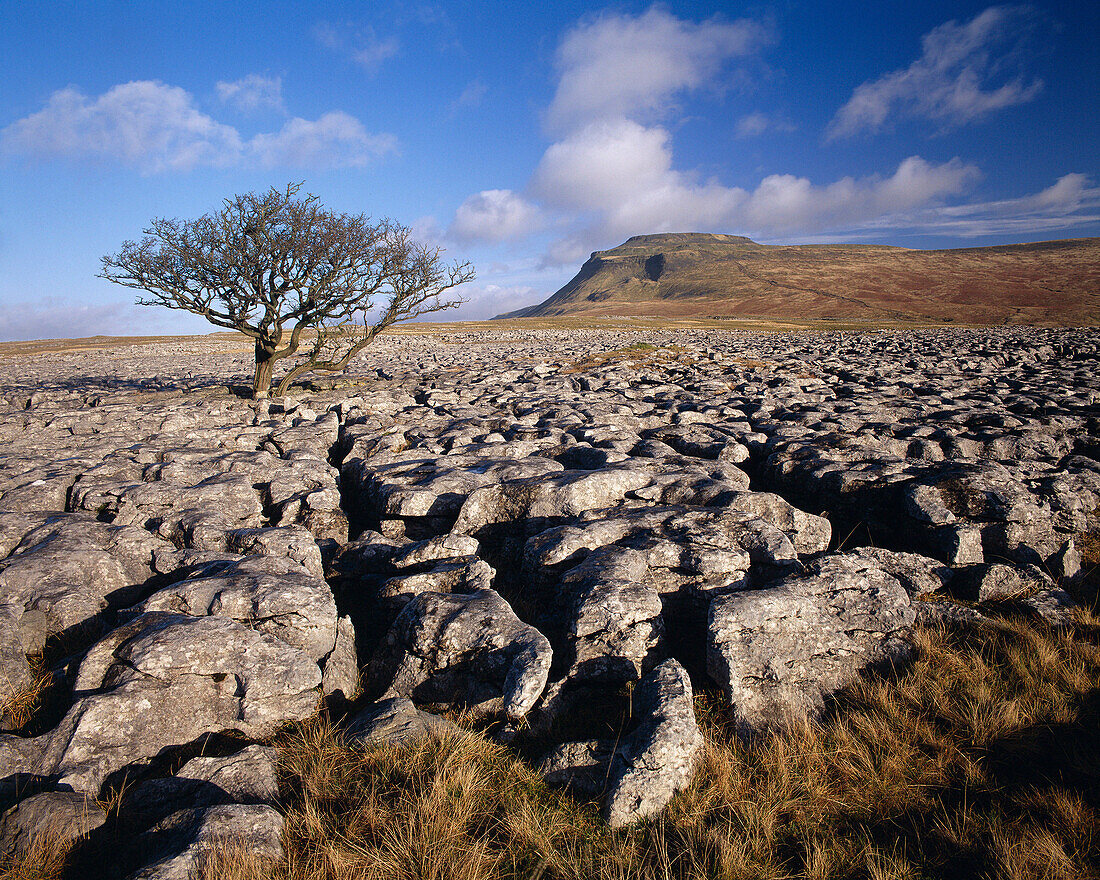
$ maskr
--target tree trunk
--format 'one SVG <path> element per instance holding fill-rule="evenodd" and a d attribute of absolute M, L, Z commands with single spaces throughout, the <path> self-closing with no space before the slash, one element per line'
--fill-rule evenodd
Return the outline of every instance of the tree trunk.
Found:
<path fill-rule="evenodd" d="M 271 387 L 275 362 L 272 358 L 274 352 L 264 347 L 261 343 L 257 342 L 255 349 L 255 356 L 256 362 L 253 389 L 253 399 L 267 399 L 270 395 Z"/>

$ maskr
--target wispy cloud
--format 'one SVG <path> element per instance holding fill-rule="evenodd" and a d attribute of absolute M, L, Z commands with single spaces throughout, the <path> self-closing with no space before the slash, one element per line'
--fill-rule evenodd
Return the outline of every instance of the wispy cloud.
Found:
<path fill-rule="evenodd" d="M 361 167 L 398 150 L 398 142 L 395 136 L 388 134 L 371 134 L 356 118 L 340 111 L 332 111 L 313 121 L 295 117 L 287 121 L 281 130 L 275 133 L 255 135 L 247 145 L 247 155 L 254 158 L 264 167 L 324 168 Z"/>
<path fill-rule="evenodd" d="M 220 123 L 198 109 L 193 96 L 183 89 L 155 81 L 138 81 L 115 86 L 99 97 L 91 98 L 72 87 L 54 93 L 43 109 L 0 130 L 0 152 L 35 159 L 60 158 L 115 161 L 147 173 L 187 170 L 201 166 L 257 165 L 261 167 L 328 168 L 362 166 L 398 150 L 394 135 L 369 133 L 355 117 L 334 110 L 313 121 L 295 117 L 287 121 L 279 131 L 244 139 L 235 127 Z M 238 89 L 230 98 L 243 93 Z"/>
<path fill-rule="evenodd" d="M 735 130 L 738 138 L 747 138 L 759 136 L 769 132 L 789 133 L 794 131 L 798 128 L 791 122 L 782 116 L 766 114 L 758 111 L 742 117 L 738 120 Z"/>
<path fill-rule="evenodd" d="M 360 36 L 358 40 L 359 44 L 352 54 L 354 60 L 371 72 L 376 71 L 385 61 L 398 55 L 401 48 L 400 41 L 394 36 L 379 38 L 372 29 L 367 29 Z"/>
<path fill-rule="evenodd" d="M 730 22 L 715 18 L 699 23 L 679 19 L 658 6 L 637 17 L 609 12 L 581 22 L 564 36 L 557 54 L 558 86 L 547 112 L 547 123 L 552 131 L 570 130 L 597 120 L 623 117 L 656 116 L 667 110 L 674 95 L 712 81 L 728 59 L 750 55 L 770 40 L 770 31 L 762 23 L 746 19 Z"/>
<path fill-rule="evenodd" d="M 922 40 L 923 54 L 907 68 L 895 71 L 859 86 L 829 124 L 826 134 L 828 139 L 847 137 L 863 131 L 878 131 L 894 118 L 927 118 L 945 126 L 958 126 L 978 120 L 998 110 L 1033 100 L 1044 86 L 1040 79 L 1029 81 L 1015 69 L 1016 46 L 1027 33 L 1032 13 L 1025 7 L 990 7 L 967 23 L 948 22 L 927 33 Z"/>
<path fill-rule="evenodd" d="M 453 109 L 461 109 L 479 106 L 488 91 L 488 87 L 479 79 L 475 79 L 467 84 L 452 106 Z"/>
<path fill-rule="evenodd" d="M 0 311 L 0 341 L 47 339 L 83 337 L 94 335 L 110 335 L 125 332 L 127 326 L 131 327 L 136 308 L 118 303 L 90 306 L 50 298 L 41 301 L 6 303 Z"/>
<path fill-rule="evenodd" d="M 504 189 L 483 191 L 468 197 L 457 210 L 447 234 L 458 241 L 465 243 L 479 241 L 495 243 L 507 239 L 520 238 L 541 227 L 540 212 L 535 206 L 513 191 Z"/>
<path fill-rule="evenodd" d="M 597 218 L 586 229 L 573 233 L 557 244 L 548 258 L 569 262 L 602 242 L 621 240 L 633 234 L 670 231 L 737 231 L 761 237 L 800 231 L 813 232 L 876 220 L 884 215 L 938 203 L 948 197 L 960 195 L 980 176 L 977 168 L 957 160 L 937 164 L 915 157 L 904 160 L 890 177 L 845 178 L 819 185 L 804 177 L 787 174 L 769 175 L 752 191 L 701 180 L 673 168 L 669 135 L 663 130 L 626 122 L 616 125 L 593 126 L 548 150 L 535 174 L 533 188 L 548 205 Z"/>
<path fill-rule="evenodd" d="M 312 33 L 315 40 L 328 49 L 346 54 L 372 74 L 376 72 L 384 62 L 400 54 L 402 42 L 395 36 L 380 37 L 372 25 L 363 26 L 350 23 L 335 24 L 328 21 L 320 21 L 313 26 Z"/>
<path fill-rule="evenodd" d="M 252 112 L 263 109 L 285 110 L 283 102 L 281 77 L 266 77 L 256 74 L 249 74 L 243 78 L 232 82 L 222 81 L 217 82 L 215 87 L 218 96 L 221 101 L 245 112 Z"/>
<path fill-rule="evenodd" d="M 115 86 L 99 97 L 90 98 L 72 87 L 55 92 L 42 110 L 15 122 L 0 131 L 0 147 L 4 152 L 40 158 L 62 157 L 116 160 L 151 172 L 186 169 L 199 165 L 226 165 L 238 160 L 244 146 L 236 128 L 219 123 L 198 109 L 192 96 L 183 89 L 155 81 L 136 81 Z"/>
<path fill-rule="evenodd" d="M 1100 222 L 1100 189 L 1086 175 L 1071 173 L 1063 176 L 1050 186 L 1036 193 L 1012 199 L 939 206 L 890 217 L 866 226 L 867 230 L 885 228 L 954 235 L 964 238 L 997 235 L 1016 235 L 1032 238 L 1039 235 L 1063 233 L 1076 227 Z"/>
<path fill-rule="evenodd" d="M 483 320 L 539 302 L 548 293 L 526 285 L 506 285 L 488 284 L 461 291 L 468 300 L 455 311 L 446 313 L 449 318 L 459 320 Z"/>

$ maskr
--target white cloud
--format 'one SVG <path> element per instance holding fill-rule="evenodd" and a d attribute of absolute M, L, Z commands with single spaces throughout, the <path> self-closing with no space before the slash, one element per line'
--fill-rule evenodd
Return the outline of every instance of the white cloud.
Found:
<path fill-rule="evenodd" d="M 531 188 L 542 200 L 557 208 L 587 210 L 608 208 L 626 201 L 640 191 L 659 188 L 671 173 L 671 152 L 668 132 L 660 127 L 646 127 L 626 119 L 592 123 L 547 148 L 532 177 Z"/>
<path fill-rule="evenodd" d="M 397 139 L 389 133 L 372 134 L 355 118 L 341 111 L 331 111 L 312 121 L 296 117 L 287 121 L 279 132 L 254 136 L 248 143 L 248 154 L 256 158 L 263 167 L 327 168 L 360 167 L 397 150 Z"/>
<path fill-rule="evenodd" d="M 281 77 L 266 77 L 255 74 L 249 74 L 243 78 L 232 82 L 220 81 L 216 83 L 216 90 L 220 100 L 246 112 L 251 112 L 266 108 L 284 110 L 281 87 Z"/>
<path fill-rule="evenodd" d="M 760 238 L 794 234 L 812 235 L 839 229 L 856 229 L 915 209 L 941 204 L 944 199 L 963 193 L 980 176 L 977 169 L 956 159 L 937 165 L 917 157 L 909 157 L 888 177 L 843 178 L 824 185 L 790 174 L 769 175 L 752 192 L 714 182 L 699 183 L 665 164 L 662 171 L 655 163 L 649 185 L 632 192 L 603 192 L 604 201 L 594 198 L 584 206 L 597 219 L 586 229 L 555 242 L 545 259 L 546 266 L 574 263 L 593 249 L 619 243 L 630 235 L 674 231 L 707 231 L 736 232 Z M 574 191 L 567 179 L 558 181 L 563 191 L 586 192 L 583 179 Z"/>
<path fill-rule="evenodd" d="M 443 245 L 445 234 L 434 215 L 424 215 L 415 219 L 409 225 L 414 239 L 434 247 Z"/>
<path fill-rule="evenodd" d="M 480 105 L 488 90 L 487 86 L 478 78 L 468 83 L 454 103 L 454 108 L 475 107 Z"/>
<path fill-rule="evenodd" d="M 243 149 L 237 129 L 219 123 L 197 109 L 192 96 L 183 89 L 155 81 L 136 81 L 114 86 L 98 98 L 89 98 L 73 87 L 56 91 L 42 110 L 15 122 L 0 131 L 0 144 L 5 152 L 42 157 L 114 159 L 148 172 L 189 169 L 197 165 L 225 165 L 236 161 Z"/>
<path fill-rule="evenodd" d="M 827 129 L 827 137 L 833 139 L 850 136 L 864 130 L 876 131 L 884 127 L 892 117 L 926 118 L 947 125 L 960 125 L 977 120 L 997 110 L 1031 101 L 1044 86 L 1040 79 L 1027 83 L 1019 75 L 999 85 L 989 82 L 1005 67 L 1011 65 L 1012 51 L 1007 50 L 998 55 L 994 50 L 1018 41 L 1029 16 L 1025 7 L 991 7 L 964 25 L 952 20 L 930 31 L 922 38 L 923 54 L 907 68 L 892 72 L 857 87 L 849 100 L 837 113 Z"/>
<path fill-rule="evenodd" d="M 380 39 L 373 27 L 360 28 L 350 23 L 345 23 L 338 26 L 328 21 L 321 20 L 312 27 L 312 35 L 317 42 L 331 50 L 349 53 L 351 58 L 372 73 L 376 72 L 381 64 L 400 53 L 402 47 L 396 35 Z"/>
<path fill-rule="evenodd" d="M 459 292 L 468 300 L 456 310 L 444 313 L 448 320 L 485 320 L 500 314 L 538 303 L 548 295 L 548 291 L 540 291 L 530 286 L 522 285 L 511 286 L 505 285 L 489 284 L 468 289 L 460 288 Z"/>
<path fill-rule="evenodd" d="M 451 237 L 465 243 L 476 241 L 494 242 L 521 237 L 537 229 L 541 222 L 539 210 L 512 190 L 495 189 L 480 192 L 467 198 L 457 210 L 448 232 Z"/>
<path fill-rule="evenodd" d="M 770 131 L 788 133 L 796 130 L 796 126 L 787 120 L 777 116 L 770 116 L 758 111 L 740 118 L 736 125 L 736 135 L 740 138 L 756 137 Z"/>
<path fill-rule="evenodd" d="M 1100 223 L 1100 188 L 1084 175 L 1072 172 L 1063 176 L 1050 186 L 1036 193 L 1017 198 L 957 205 L 938 206 L 913 212 L 906 216 L 892 218 L 893 228 L 909 228 L 921 231 L 969 237 L 1010 234 L 1033 238 L 1038 234 L 1053 234 L 1086 224 Z"/>
<path fill-rule="evenodd" d="M 312 34 L 315 40 L 323 46 L 330 49 L 335 49 L 339 47 L 341 43 L 341 39 L 340 34 L 336 27 L 330 22 L 323 20 L 316 23 L 312 29 Z"/>
<path fill-rule="evenodd" d="M 395 37 L 379 38 L 373 29 L 369 27 L 358 34 L 355 41 L 357 45 L 352 54 L 353 59 L 369 71 L 373 73 L 387 60 L 398 55 L 401 48 L 399 40 Z"/>
<path fill-rule="evenodd" d="M 539 269 L 553 269 L 567 266 L 576 267 L 582 264 L 596 247 L 592 229 L 578 234 L 568 236 L 552 241 L 539 264 Z"/>
<path fill-rule="evenodd" d="M 813 232 L 861 224 L 930 204 L 965 191 L 980 175 L 976 167 L 963 164 L 958 158 L 937 166 L 915 156 L 903 161 L 892 176 L 884 179 L 874 176 L 861 179 L 846 177 L 824 186 L 813 185 L 807 178 L 790 175 L 772 175 L 764 178 L 733 219 L 741 227 L 767 234 L 792 231 Z"/>
<path fill-rule="evenodd" d="M 355 117 L 334 110 L 313 121 L 297 118 L 289 119 L 278 133 L 261 133 L 245 142 L 236 128 L 220 123 L 197 109 L 193 97 L 185 90 L 154 81 L 138 81 L 115 86 L 97 98 L 89 98 L 73 87 L 54 92 L 45 108 L 0 130 L 0 149 L 6 154 L 42 158 L 60 157 L 114 160 L 144 172 L 183 171 L 199 166 L 223 166 L 256 164 L 262 167 L 326 168 L 362 166 L 398 149 L 394 135 L 369 133 Z"/>
<path fill-rule="evenodd" d="M 558 87 L 547 114 L 548 124 L 563 136 L 545 152 L 528 186 L 531 195 L 553 210 L 601 213 L 598 225 L 605 230 L 633 229 L 645 222 L 666 230 L 683 221 L 705 222 L 730 210 L 731 192 L 713 184 L 698 185 L 672 169 L 670 135 L 664 127 L 642 124 L 631 117 L 666 112 L 677 93 L 712 83 L 728 59 L 753 52 L 770 38 L 766 27 L 749 20 L 730 22 L 713 19 L 700 23 L 678 19 L 658 6 L 637 17 L 609 12 L 583 21 L 565 35 L 557 53 Z M 489 190 L 470 197 L 457 209 L 450 231 L 456 239 L 495 241 L 525 236 L 539 227 L 535 205 L 511 190 Z M 588 246 L 582 235 L 577 244 L 557 244 L 548 261 Z"/>
<path fill-rule="evenodd" d="M 768 29 L 757 22 L 746 20 L 727 22 L 715 19 L 699 23 L 678 19 L 661 7 L 654 7 L 639 17 L 608 12 L 579 24 L 565 36 L 556 55 L 560 76 L 557 89 L 546 115 L 551 130 L 562 131 L 596 120 L 662 112 L 674 94 L 711 82 L 728 59 L 749 54 L 768 41 Z"/>
<path fill-rule="evenodd" d="M 1095 199 L 1098 193 L 1096 189 L 1090 188 L 1090 181 L 1084 174 L 1071 173 L 1063 176 L 1056 183 L 1032 197 L 1026 204 L 1033 210 L 1047 210 L 1051 209 L 1076 210 L 1089 198 Z"/>

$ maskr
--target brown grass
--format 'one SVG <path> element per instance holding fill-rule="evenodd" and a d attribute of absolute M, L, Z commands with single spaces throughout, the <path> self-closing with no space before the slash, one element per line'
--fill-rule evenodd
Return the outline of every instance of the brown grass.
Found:
<path fill-rule="evenodd" d="M 65 880 L 68 857 L 73 842 L 57 829 L 46 828 L 33 838 L 25 849 L 17 851 L 7 856 L 0 857 L 0 880 Z"/>
<path fill-rule="evenodd" d="M 596 353 L 577 361 L 563 368 L 561 372 L 565 374 L 572 374 L 590 371 L 612 364 L 628 364 L 637 366 L 646 363 L 668 364 L 681 361 L 690 356 L 688 350 L 682 346 L 673 344 L 659 346 L 649 343 L 640 342 L 624 347 Z"/>
<path fill-rule="evenodd" d="M 32 675 L 32 683 L 27 687 L 17 690 L 7 686 L 0 688 L 0 717 L 5 718 L 11 730 L 23 730 L 48 701 L 50 690 L 55 683 L 53 675 L 46 669 L 41 653 L 28 657 Z"/>
<path fill-rule="evenodd" d="M 807 724 L 745 744 L 731 733 L 715 700 L 705 694 L 697 700 L 708 743 L 695 782 L 654 822 L 616 833 L 600 823 L 594 808 L 547 789 L 534 772 L 505 749 L 472 734 L 422 742 L 409 748 L 348 749 L 339 745 L 323 720 L 300 726 L 281 743 L 286 798 L 288 859 L 275 876 L 296 880 L 403 878 L 809 878 L 1076 878 L 1100 875 L 1100 706 L 1100 627 L 1085 617 L 1071 630 L 1057 631 L 1035 623 L 1004 622 L 962 633 L 934 629 L 917 632 L 917 657 L 906 670 L 862 681 L 843 694 L 820 724 Z M 252 879 L 251 868 L 234 874 L 222 863 L 214 876 Z"/>
<path fill-rule="evenodd" d="M 1059 631 L 1039 622 L 1007 620 L 964 630 L 918 629 L 915 658 L 905 667 L 861 681 L 841 694 L 822 719 L 744 743 L 729 730 L 726 712 L 712 694 L 696 698 L 707 744 L 695 780 L 655 821 L 617 832 L 605 827 L 592 804 L 581 804 L 551 789 L 509 750 L 468 732 L 405 747 L 348 748 L 338 742 L 328 721 L 318 718 L 290 729 L 279 738 L 287 859 L 272 870 L 279 880 L 346 880 L 362 878 L 619 880 L 623 878 L 895 878 L 1048 878 L 1054 880 L 1100 876 L 1100 622 L 1083 613 L 1071 626 Z M 273 868 L 235 846 L 208 858 L 202 880 L 259 880 Z M 2 880 L 51 876 L 0 872 Z"/>
<path fill-rule="evenodd" d="M 1091 610 L 1093 614 L 1100 614 L 1100 529 L 1094 529 L 1081 535 L 1079 551 L 1081 555 L 1082 575 L 1070 587 L 1075 600 Z M 1097 512 L 1093 511 L 1093 518 L 1097 519 Z"/>

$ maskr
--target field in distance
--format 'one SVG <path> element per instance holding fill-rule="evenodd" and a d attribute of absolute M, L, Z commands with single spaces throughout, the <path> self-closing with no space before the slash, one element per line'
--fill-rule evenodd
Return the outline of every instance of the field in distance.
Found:
<path fill-rule="evenodd" d="M 1001 246 L 942 250 L 917 250 L 877 245 L 762 245 L 742 236 L 692 233 L 638 235 L 612 250 L 595 252 L 569 283 L 543 303 L 499 316 L 503 318 L 569 316 L 639 315 L 684 318 L 732 318 L 812 324 L 816 322 L 853 322 L 879 326 L 905 326 L 913 323 L 967 325 L 1019 324 L 1057 326 L 1092 326 L 1100 324 L 1100 237 Z"/>
<path fill-rule="evenodd" d="M 432 336 L 483 331 L 498 333 L 513 328 L 520 330 L 585 330 L 736 329 L 778 332 L 805 330 L 861 330 L 893 327 L 932 326 L 939 322 L 837 321 L 821 320 L 813 321 L 746 319 L 717 317 L 705 318 L 674 318 L 638 316 L 611 316 L 561 317 L 497 319 L 483 321 L 419 322 L 389 328 L 385 334 L 401 336 Z M 40 354 L 102 350 L 137 345 L 159 345 L 192 342 L 203 345 L 251 352 L 251 342 L 244 334 L 222 331 L 213 333 L 189 336 L 98 336 L 79 338 L 0 342 L 0 357 L 23 357 Z"/>

